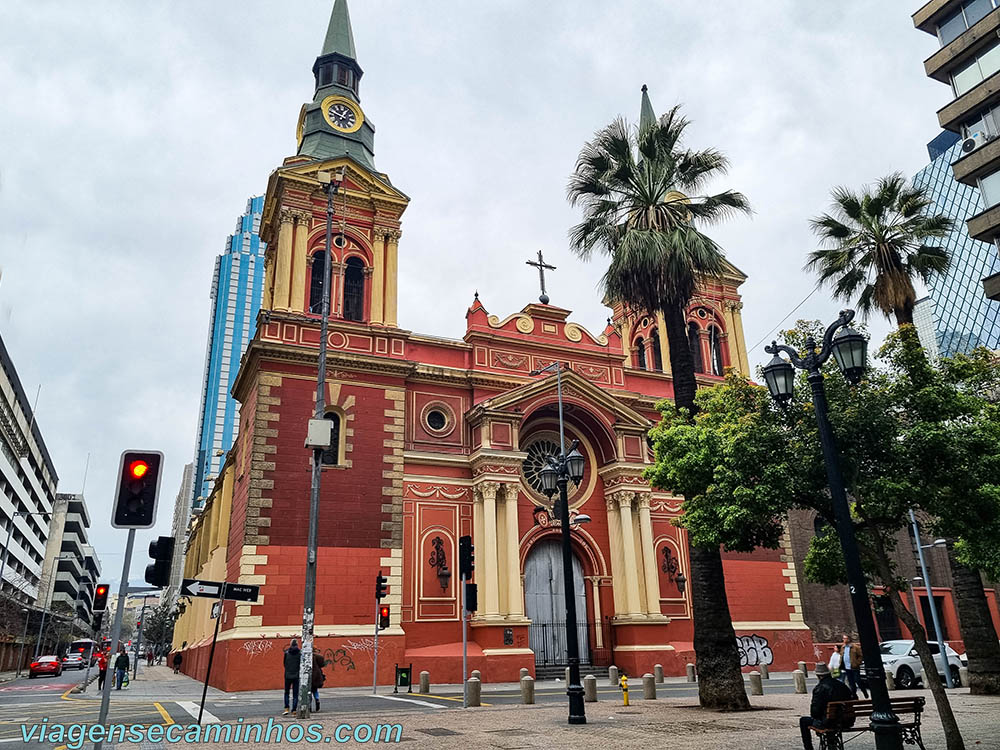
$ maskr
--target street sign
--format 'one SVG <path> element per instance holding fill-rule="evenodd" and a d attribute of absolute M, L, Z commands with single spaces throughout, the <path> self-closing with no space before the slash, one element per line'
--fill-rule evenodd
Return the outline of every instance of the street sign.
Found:
<path fill-rule="evenodd" d="M 183 594 L 199 597 L 214 598 L 219 598 L 224 582 L 199 580 L 197 579 L 183 579 L 181 589 Z"/>
<path fill-rule="evenodd" d="M 224 599 L 235 601 L 254 602 L 258 600 L 260 586 L 254 585 L 231 583 L 226 584 Z"/>

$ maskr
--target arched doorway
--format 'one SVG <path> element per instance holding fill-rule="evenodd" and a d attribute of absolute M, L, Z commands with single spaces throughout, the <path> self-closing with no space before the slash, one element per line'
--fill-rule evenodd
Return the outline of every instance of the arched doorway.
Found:
<path fill-rule="evenodd" d="M 525 561 L 525 598 L 526 616 L 533 622 L 530 631 L 530 646 L 535 653 L 536 664 L 566 664 L 567 650 L 564 584 L 561 541 L 549 538 L 536 544 Z M 582 563 L 574 553 L 572 561 L 580 661 L 586 665 L 590 660 L 587 618 L 587 606 Z"/>

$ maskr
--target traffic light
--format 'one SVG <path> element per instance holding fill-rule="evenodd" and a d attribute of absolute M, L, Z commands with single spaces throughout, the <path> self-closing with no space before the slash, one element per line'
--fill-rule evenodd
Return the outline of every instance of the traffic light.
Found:
<path fill-rule="evenodd" d="M 476 612 L 478 608 L 478 595 L 477 584 L 468 582 L 465 582 L 465 610 L 468 612 Z"/>
<path fill-rule="evenodd" d="M 472 543 L 472 536 L 466 535 L 459 538 L 459 563 L 460 575 L 467 580 L 471 579 L 474 571 L 474 547 Z"/>
<path fill-rule="evenodd" d="M 378 602 L 385 597 L 387 592 L 386 593 L 387 579 L 379 571 L 376 581 L 376 590 L 375 597 Z"/>
<path fill-rule="evenodd" d="M 94 599 L 92 608 L 92 612 L 97 613 L 103 613 L 107 608 L 109 589 L 108 584 L 98 584 L 95 588 Z"/>
<path fill-rule="evenodd" d="M 149 555 L 153 562 L 146 567 L 145 580 L 148 584 L 160 588 L 164 588 L 169 584 L 175 541 L 173 537 L 161 536 L 149 543 Z"/>
<path fill-rule="evenodd" d="M 99 632 L 102 624 L 104 613 L 103 611 L 99 612 L 94 612 L 92 618 L 92 627 L 95 633 Z"/>
<path fill-rule="evenodd" d="M 152 528 L 155 522 L 156 507 L 161 476 L 162 452 L 156 451 L 123 451 L 121 458 L 111 525 L 115 528 L 136 529 Z"/>
<path fill-rule="evenodd" d="M 383 630 L 389 628 L 390 624 L 390 607 L 387 605 L 382 605 L 379 610 L 379 619 L 378 626 L 379 630 Z"/>

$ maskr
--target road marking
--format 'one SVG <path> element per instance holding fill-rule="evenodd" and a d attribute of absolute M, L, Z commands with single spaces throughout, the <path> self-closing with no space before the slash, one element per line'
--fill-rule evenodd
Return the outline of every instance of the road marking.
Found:
<path fill-rule="evenodd" d="M 404 698 L 396 696 L 384 695 L 376 694 L 375 697 L 407 703 L 416 704 L 436 709 L 443 709 L 443 706 L 424 701 L 413 699 Z"/>
<path fill-rule="evenodd" d="M 176 705 L 177 705 L 197 720 L 200 706 L 192 701 L 175 701 Z M 209 723 L 221 723 L 220 719 L 207 710 L 204 710 L 203 715 L 203 719 Z"/>
<path fill-rule="evenodd" d="M 175 723 L 169 714 L 162 705 L 158 702 L 154 702 L 153 704 L 164 720 L 167 725 Z"/>

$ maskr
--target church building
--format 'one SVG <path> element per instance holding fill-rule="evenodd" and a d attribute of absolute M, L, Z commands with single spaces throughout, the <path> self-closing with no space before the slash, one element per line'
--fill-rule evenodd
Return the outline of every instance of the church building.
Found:
<path fill-rule="evenodd" d="M 325 402 L 333 446 L 323 454 L 315 618 L 316 649 L 327 658 L 326 685 L 371 685 L 375 644 L 375 577 L 387 575 L 391 626 L 379 633 L 378 681 L 391 685 L 395 663 L 429 671 L 434 683 L 462 681 L 458 548 L 461 535 L 473 536 L 478 607 L 469 624 L 469 663 L 487 682 L 516 681 L 523 666 L 533 672 L 565 663 L 566 631 L 559 523 L 540 484 L 539 471 L 559 449 L 556 373 L 532 373 L 559 362 L 567 441 L 576 440 L 587 462 L 583 479 L 569 488 L 573 565 L 581 663 L 595 668 L 615 664 L 630 675 L 642 675 L 659 662 L 668 674 L 681 674 L 694 657 L 689 556 L 685 532 L 672 523 L 680 513 L 680 499 L 650 488 L 642 474 L 652 459 L 645 435 L 659 418 L 654 404 L 673 395 L 663 316 L 614 308 L 604 330 L 588 331 L 544 296 L 518 311 L 490 311 L 488 300 L 470 299 L 464 337 L 457 340 L 409 331 L 397 315 L 398 263 L 408 196 L 375 166 L 374 128 L 360 97 L 361 75 L 346 0 L 336 0 L 322 50 L 312 67 L 316 94 L 298 115 L 297 150 L 269 176 L 259 236 L 267 244 L 264 298 L 256 332 L 245 352 L 233 394 L 240 404 L 239 433 L 189 534 L 184 576 L 260 585 L 257 603 L 225 602 L 210 683 L 227 691 L 281 687 L 282 650 L 301 634 L 312 453 L 303 443 L 314 410 L 323 294 L 330 296 Z M 803 616 L 790 540 L 784 549 L 723 555 L 729 601 L 745 665 L 790 669 L 814 650 Z M 718 383 L 727 368 L 749 373 L 738 289 L 747 277 L 731 265 L 722 277 L 704 282 L 688 311 L 690 342 L 703 384 Z M 174 648 L 184 652 L 183 671 L 203 677 L 214 628 L 210 599 L 189 598 L 175 627 Z M 344 175 L 334 203 L 333 284 L 323 284 L 328 178 Z"/>

